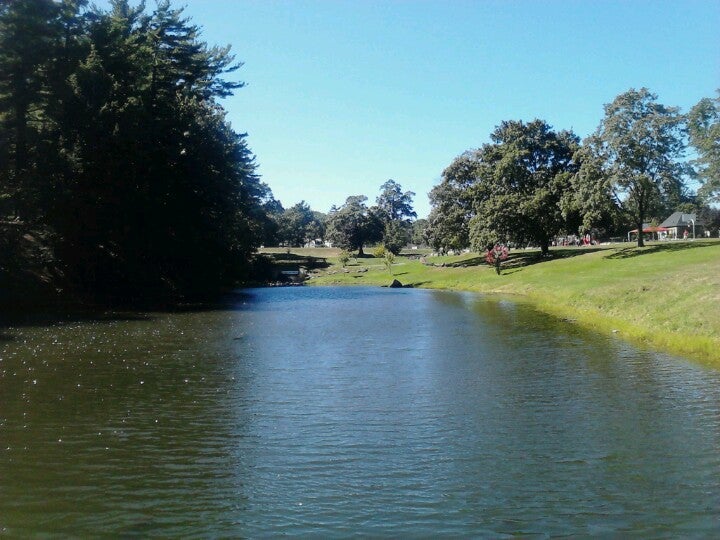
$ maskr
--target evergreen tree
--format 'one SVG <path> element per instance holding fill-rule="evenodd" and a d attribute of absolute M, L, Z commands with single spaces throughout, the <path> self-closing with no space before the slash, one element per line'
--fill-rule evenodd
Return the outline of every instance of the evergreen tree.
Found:
<path fill-rule="evenodd" d="M 0 4 L 0 207 L 5 221 L 18 218 L 38 229 L 66 282 L 62 285 L 101 298 L 153 295 L 184 295 L 231 284 L 246 275 L 255 247 L 266 238 L 270 229 L 266 206 L 272 198 L 269 188 L 259 181 L 245 135 L 232 130 L 218 101 L 244 84 L 224 78 L 239 67 L 227 47 L 210 47 L 199 39 L 199 28 L 163 0 L 151 14 L 146 12 L 143 4 L 133 8 L 127 0 L 113 0 L 109 10 L 88 9 L 86 0 L 26 0 Z"/>

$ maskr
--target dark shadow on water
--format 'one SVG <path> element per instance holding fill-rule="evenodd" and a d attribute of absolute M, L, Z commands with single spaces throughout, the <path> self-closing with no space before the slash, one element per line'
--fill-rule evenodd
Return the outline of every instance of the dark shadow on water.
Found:
<path fill-rule="evenodd" d="M 632 247 L 623 248 L 606 256 L 607 259 L 625 259 L 654 253 L 667 252 L 675 252 L 693 249 L 711 247 L 720 245 L 717 241 L 707 240 L 696 240 L 694 241 L 671 241 L 647 244 L 644 248 L 639 248 L 635 245 Z"/>
<path fill-rule="evenodd" d="M 0 328 L 15 327 L 29 327 L 48 326 L 52 325 L 94 322 L 144 321 L 153 319 L 149 314 L 123 312 L 119 311 L 97 310 L 90 308 L 83 308 L 73 307 L 66 310 L 55 308 L 45 308 L 41 310 L 37 308 L 29 308 L 0 313 Z M 0 333 L 0 341 L 12 340 L 13 338 Z"/>
<path fill-rule="evenodd" d="M 32 327 L 79 323 L 101 323 L 143 321 L 155 320 L 157 313 L 186 313 L 225 310 L 226 311 L 237 311 L 245 309 L 252 299 L 252 295 L 242 290 L 235 290 L 210 299 L 188 302 L 166 303 L 136 303 L 111 307 L 99 305 L 83 304 L 67 304 L 59 303 L 42 306 L 36 305 L 20 307 L 0 307 L 0 328 L 15 327 Z M 0 334 L 0 341 L 15 339 L 11 336 Z"/>

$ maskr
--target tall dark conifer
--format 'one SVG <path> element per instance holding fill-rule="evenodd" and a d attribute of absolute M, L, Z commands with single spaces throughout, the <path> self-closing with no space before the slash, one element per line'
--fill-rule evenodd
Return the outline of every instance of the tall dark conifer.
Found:
<path fill-rule="evenodd" d="M 256 245 L 267 235 L 268 220 L 262 203 L 270 197 L 268 187 L 259 181 L 245 135 L 233 131 L 219 102 L 244 84 L 224 78 L 239 67 L 227 48 L 211 47 L 199 39 L 200 29 L 163 0 L 151 14 L 125 0 L 113 0 L 108 11 L 87 7 L 87 0 L 25 0 L 0 4 L 0 207 L 4 221 L 17 215 L 42 230 L 48 253 L 54 253 L 55 263 L 71 288 L 99 298 L 156 295 L 181 295 L 229 285 L 244 275 Z"/>

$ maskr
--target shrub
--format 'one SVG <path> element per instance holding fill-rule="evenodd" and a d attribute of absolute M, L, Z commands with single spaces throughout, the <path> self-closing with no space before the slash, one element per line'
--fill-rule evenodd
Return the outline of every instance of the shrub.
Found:
<path fill-rule="evenodd" d="M 344 269 L 346 267 L 351 257 L 349 252 L 345 250 L 344 250 L 338 255 L 338 260 Z"/>
<path fill-rule="evenodd" d="M 390 251 L 386 251 L 384 255 L 384 263 L 389 272 L 392 274 L 392 263 L 393 265 L 395 259 L 395 255 Z"/>

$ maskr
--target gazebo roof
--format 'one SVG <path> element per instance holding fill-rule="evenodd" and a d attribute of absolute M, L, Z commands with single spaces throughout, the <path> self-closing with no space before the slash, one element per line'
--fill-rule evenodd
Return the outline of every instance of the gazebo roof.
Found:
<path fill-rule="evenodd" d="M 680 212 L 675 212 L 665 220 L 661 225 L 663 227 L 678 227 L 689 226 L 693 223 L 698 224 L 696 217 L 696 214 L 688 214 Z"/>

